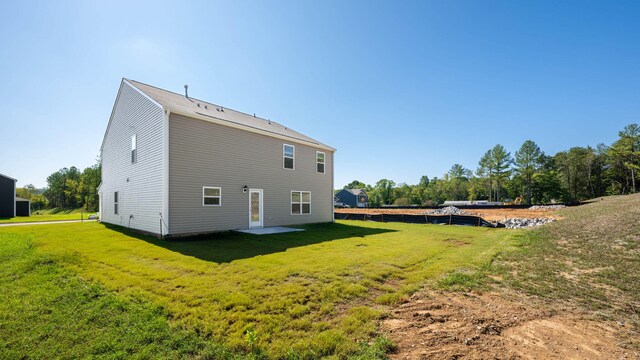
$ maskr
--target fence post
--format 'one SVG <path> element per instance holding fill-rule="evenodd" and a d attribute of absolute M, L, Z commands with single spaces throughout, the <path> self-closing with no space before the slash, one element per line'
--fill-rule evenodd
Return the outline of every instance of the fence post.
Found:
<path fill-rule="evenodd" d="M 451 225 L 452 221 L 452 216 L 450 213 L 449 225 Z"/>

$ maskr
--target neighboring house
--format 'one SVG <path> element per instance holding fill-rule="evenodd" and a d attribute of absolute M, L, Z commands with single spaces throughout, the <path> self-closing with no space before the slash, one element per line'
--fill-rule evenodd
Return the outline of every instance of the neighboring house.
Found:
<path fill-rule="evenodd" d="M 101 147 L 102 181 L 99 188 L 101 221 L 162 235 L 183 235 L 268 226 L 292 225 L 333 221 L 333 156 L 335 149 L 277 123 L 189 97 L 182 95 L 123 78 Z"/>
<path fill-rule="evenodd" d="M 16 216 L 16 179 L 10 177 L 2 174 L 0 174 L 0 218 L 10 218 Z"/>
<path fill-rule="evenodd" d="M 362 208 L 368 206 L 368 197 L 366 193 L 361 189 L 343 189 L 334 195 L 338 200 L 338 201 L 351 207 L 355 207 Z"/>

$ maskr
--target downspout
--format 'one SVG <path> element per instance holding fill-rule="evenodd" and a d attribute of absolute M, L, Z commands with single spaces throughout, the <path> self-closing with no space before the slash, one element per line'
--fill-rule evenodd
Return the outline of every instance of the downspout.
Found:
<path fill-rule="evenodd" d="M 331 222 L 335 224 L 335 208 L 333 199 L 334 197 L 334 166 L 335 152 L 336 151 L 332 152 L 331 165 L 332 169 L 331 170 L 331 198 L 330 196 L 331 202 L 330 201 L 331 206 Z"/>
<path fill-rule="evenodd" d="M 169 120 L 171 112 L 168 108 L 165 112 L 163 122 L 163 200 L 162 202 L 163 206 L 162 210 L 161 221 L 164 225 L 164 227 L 161 226 L 161 231 L 160 236 L 167 235 L 169 234 L 169 163 Z"/>

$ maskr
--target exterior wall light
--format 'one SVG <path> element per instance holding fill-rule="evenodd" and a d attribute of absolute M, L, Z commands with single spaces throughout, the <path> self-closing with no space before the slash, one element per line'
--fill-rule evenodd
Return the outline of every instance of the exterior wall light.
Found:
<path fill-rule="evenodd" d="M 248 191 L 248 187 L 246 184 L 242 189 L 244 194 L 245 193 Z"/>

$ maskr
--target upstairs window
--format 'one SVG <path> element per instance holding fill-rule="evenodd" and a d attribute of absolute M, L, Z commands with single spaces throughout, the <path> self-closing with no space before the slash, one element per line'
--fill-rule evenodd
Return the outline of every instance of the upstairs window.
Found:
<path fill-rule="evenodd" d="M 118 215 L 118 208 L 119 194 L 118 192 L 114 192 L 114 214 L 117 215 Z"/>
<path fill-rule="evenodd" d="M 307 191 L 291 191 L 291 214 L 294 215 L 310 214 L 311 197 L 311 193 Z"/>
<path fill-rule="evenodd" d="M 316 152 L 316 169 L 317 173 L 321 173 L 324 174 L 325 172 L 325 153 L 323 152 Z"/>
<path fill-rule="evenodd" d="M 211 187 L 203 186 L 203 206 L 221 206 L 221 187 Z"/>
<path fill-rule="evenodd" d="M 137 163 L 137 137 L 135 133 L 131 138 L 131 163 L 133 164 Z"/>
<path fill-rule="evenodd" d="M 286 169 L 294 169 L 294 167 L 295 147 L 292 145 L 283 144 L 283 167 Z"/>

